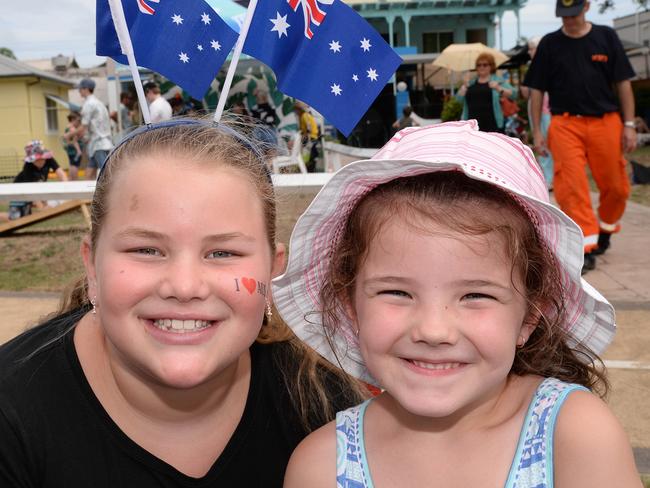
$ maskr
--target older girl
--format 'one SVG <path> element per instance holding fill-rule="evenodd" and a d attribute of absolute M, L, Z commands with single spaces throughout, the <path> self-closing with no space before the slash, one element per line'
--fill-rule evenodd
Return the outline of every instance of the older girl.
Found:
<path fill-rule="evenodd" d="M 280 486 L 289 454 L 304 435 L 332 417 L 334 411 L 360 398 L 355 384 L 302 347 L 281 322 L 273 321 L 269 280 L 283 268 L 284 248 L 275 241 L 275 205 L 272 185 L 266 166 L 251 141 L 233 129 L 182 119 L 143 128 L 130 135 L 110 156 L 99 178 L 92 205 L 92 229 L 81 245 L 86 275 L 54 318 L 0 347 L 0 487 L 133 487 Z"/>

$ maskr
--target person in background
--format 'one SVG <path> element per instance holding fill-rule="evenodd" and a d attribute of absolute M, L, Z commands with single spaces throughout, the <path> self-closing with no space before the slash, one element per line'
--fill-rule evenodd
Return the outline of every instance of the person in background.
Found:
<path fill-rule="evenodd" d="M 172 118 L 173 110 L 169 102 L 161 95 L 161 91 L 159 85 L 155 82 L 146 82 L 143 86 L 146 99 L 149 105 L 150 116 L 152 124 L 170 119 Z"/>
<path fill-rule="evenodd" d="M 584 235 L 584 256 L 583 273 L 596 268 L 596 256 L 605 252 L 610 246 L 611 235 L 620 230 L 620 223 L 630 191 L 630 184 L 623 153 L 636 149 L 637 139 L 634 117 L 634 97 L 630 80 L 635 74 L 616 32 L 611 27 L 593 24 L 585 19 L 591 2 L 583 0 L 556 0 L 556 15 L 562 19 L 562 28 L 542 37 L 523 84 L 531 88 L 531 107 L 535 151 L 543 156 L 549 149 L 554 159 L 554 195 L 559 205 L 580 227 Z M 543 95 L 547 91 L 549 95 L 550 109 L 552 116 L 547 138 L 542 130 Z M 587 173 L 587 165 L 600 192 L 597 216 L 593 210 Z"/>
<path fill-rule="evenodd" d="M 537 160 L 544 174 L 548 189 L 552 190 L 553 186 L 554 168 L 552 155 L 549 150 L 544 154 L 536 154 Z M 548 93 L 545 92 L 543 97 L 542 112 L 540 123 L 543 136 L 546 138 L 548 133 L 548 129 L 550 125 L 551 116 Z M 532 128 L 533 121 L 530 94 L 530 89 L 526 86 L 522 84 L 520 91 L 523 98 L 528 100 L 528 112 L 529 122 Z M 541 37 L 534 37 L 528 40 L 528 51 L 531 61 L 535 56 Z"/>
<path fill-rule="evenodd" d="M 133 100 L 131 94 L 128 92 L 122 92 L 120 95 L 120 104 L 119 111 L 120 109 L 121 127 L 121 132 L 124 136 L 134 127 L 133 116 Z"/>
<path fill-rule="evenodd" d="M 83 133 L 83 128 L 81 124 L 81 115 L 78 111 L 73 111 L 67 116 L 68 124 L 62 137 L 63 141 L 63 145 L 69 160 L 69 176 L 70 180 L 77 180 L 79 171 L 82 159 L 84 143 L 82 135 Z"/>
<path fill-rule="evenodd" d="M 403 108 L 402 113 L 403 111 L 403 116 L 392 124 L 392 127 L 398 131 L 404 128 L 414 126 L 420 125 L 411 118 L 412 111 L 411 107 L 407 105 Z"/>
<path fill-rule="evenodd" d="M 269 96 L 266 90 L 259 88 L 254 91 L 256 103 L 251 110 L 251 116 L 259 122 L 253 130 L 253 136 L 264 146 L 266 154 L 270 157 L 277 153 L 278 147 L 278 138 L 277 127 L 280 121 L 275 110 L 269 102 Z"/>
<path fill-rule="evenodd" d="M 25 147 L 25 155 L 23 168 L 14 179 L 14 183 L 28 183 L 43 182 L 47 181 L 50 173 L 54 173 L 60 181 L 69 181 L 66 174 L 54 158 L 52 153 L 44 147 L 42 141 L 38 140 L 32 140 Z M 7 220 L 14 220 L 32 213 L 32 210 L 42 210 L 48 206 L 47 202 L 43 201 L 11 201 L 9 204 L 9 210 L 6 216 Z"/>
<path fill-rule="evenodd" d="M 79 136 L 85 136 L 88 142 L 86 148 L 89 160 L 87 170 L 87 179 L 94 180 L 98 171 L 102 169 L 108 153 L 113 147 L 109 114 L 104 104 L 94 95 L 95 83 L 92 79 L 83 78 L 78 85 L 79 92 L 84 100 L 81 112 L 83 131 L 79 133 Z"/>
<path fill-rule="evenodd" d="M 496 74 L 496 63 L 494 58 L 490 53 L 484 52 L 477 57 L 475 64 L 477 76 L 471 80 L 469 73 L 466 73 L 463 83 L 456 96 L 457 100 L 463 103 L 462 120 L 474 119 L 478 121 L 480 130 L 486 132 L 504 132 L 505 120 L 501 104 L 501 96 L 515 101 L 517 93 L 514 87 L 500 79 Z"/>
<path fill-rule="evenodd" d="M 316 172 L 316 163 L 318 156 L 319 127 L 314 117 L 309 111 L 308 106 L 302 102 L 298 101 L 295 104 L 294 109 L 299 121 L 299 129 L 301 134 L 303 147 L 309 151 L 309 158 L 306 164 L 307 172 Z"/>

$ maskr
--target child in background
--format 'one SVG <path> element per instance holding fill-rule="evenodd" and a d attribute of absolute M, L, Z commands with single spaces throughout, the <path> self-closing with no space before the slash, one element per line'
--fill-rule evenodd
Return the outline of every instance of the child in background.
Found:
<path fill-rule="evenodd" d="M 378 397 L 338 414 L 337 419 L 310 435 L 291 456 L 284 487 L 359 487 L 614 487 L 641 487 L 630 446 L 622 428 L 602 400 L 588 390 L 606 394 L 607 383 L 597 355 L 609 344 L 615 331 L 613 307 L 580 276 L 583 255 L 581 230 L 548 200 L 545 181 L 528 147 L 504 135 L 480 133 L 474 121 L 404 129 L 371 159 L 350 164 L 333 176 L 298 222 L 292 235 L 288 271 L 272 283 L 276 307 L 295 333 L 310 346 L 352 374 L 385 390 Z"/>
<path fill-rule="evenodd" d="M 69 122 L 67 127 L 65 128 L 63 138 L 63 144 L 69 160 L 69 177 L 72 181 L 77 179 L 83 153 L 82 150 L 84 129 L 81 123 L 81 116 L 79 112 L 73 111 L 67 116 Z"/>
<path fill-rule="evenodd" d="M 121 488 L 225 486 L 280 487 L 291 451 L 308 432 L 332 419 L 336 410 L 354 405 L 363 395 L 355 382 L 308 350 L 272 315 L 269 282 L 283 267 L 284 247 L 275 241 L 276 212 L 273 187 L 265 162 L 249 140 L 228 126 L 179 119 L 135 130 L 110 154 L 98 181 L 91 208 L 92 229 L 81 245 L 86 275 L 66 297 L 57 316 L 0 346 L 0 487 L 70 487 Z"/>

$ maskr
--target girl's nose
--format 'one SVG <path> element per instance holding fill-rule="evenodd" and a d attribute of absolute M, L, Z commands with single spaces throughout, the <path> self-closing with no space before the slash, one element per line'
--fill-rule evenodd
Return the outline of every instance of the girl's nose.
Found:
<path fill-rule="evenodd" d="M 169 298 L 178 300 L 180 302 L 188 302 L 195 299 L 202 300 L 206 299 L 209 294 L 209 287 L 204 275 L 205 271 L 200 263 L 193 259 L 189 258 L 178 257 L 171 262 L 168 267 L 160 288 L 160 293 L 163 298 Z"/>
<path fill-rule="evenodd" d="M 420 313 L 413 317 L 413 324 L 411 328 L 411 337 L 414 342 L 424 342 L 431 345 L 448 344 L 453 344 L 457 342 L 459 334 L 457 326 L 457 317 L 452 308 L 446 305 L 430 305 L 422 309 Z"/>

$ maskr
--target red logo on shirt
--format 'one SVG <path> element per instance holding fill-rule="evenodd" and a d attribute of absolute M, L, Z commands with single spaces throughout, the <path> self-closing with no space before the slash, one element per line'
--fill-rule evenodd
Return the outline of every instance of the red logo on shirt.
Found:
<path fill-rule="evenodd" d="M 601 62 L 605 63 L 608 62 L 608 56 L 604 54 L 594 54 L 591 56 L 591 60 L 595 62 Z"/>

